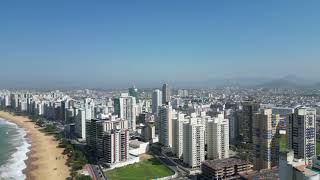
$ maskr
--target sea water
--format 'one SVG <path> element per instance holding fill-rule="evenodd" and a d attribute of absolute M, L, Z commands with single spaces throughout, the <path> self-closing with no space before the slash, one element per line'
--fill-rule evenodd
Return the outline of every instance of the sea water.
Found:
<path fill-rule="evenodd" d="M 15 124 L 4 120 L 0 118 L 0 179 L 13 180 L 19 180 L 26 179 L 25 174 L 24 176 L 23 171 L 26 167 L 25 161 L 27 157 L 26 153 L 30 151 L 29 150 L 30 145 L 27 141 L 26 137 L 26 132 L 24 129 L 20 128 Z"/>

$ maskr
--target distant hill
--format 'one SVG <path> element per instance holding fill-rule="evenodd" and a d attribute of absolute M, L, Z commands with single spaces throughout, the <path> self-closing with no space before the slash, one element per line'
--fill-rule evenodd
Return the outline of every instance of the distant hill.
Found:
<path fill-rule="evenodd" d="M 280 79 L 278 80 L 272 80 L 272 81 L 257 85 L 256 87 L 259 88 L 281 88 L 288 89 L 299 88 L 303 88 L 307 86 L 299 84 L 298 84 L 294 82 L 284 79 Z"/>
<path fill-rule="evenodd" d="M 313 88 L 315 88 L 320 89 L 320 82 L 315 84 L 314 84 Z"/>
<path fill-rule="evenodd" d="M 288 75 L 278 79 L 270 80 L 267 82 L 261 83 L 254 87 L 261 88 L 284 88 L 288 89 L 299 88 L 320 88 L 320 82 L 318 82 L 318 79 L 314 78 L 310 77 L 312 78 L 301 77 L 294 75 Z"/>

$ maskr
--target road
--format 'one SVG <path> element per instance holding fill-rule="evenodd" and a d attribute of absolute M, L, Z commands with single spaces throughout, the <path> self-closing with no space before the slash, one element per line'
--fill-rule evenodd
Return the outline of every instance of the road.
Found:
<path fill-rule="evenodd" d="M 80 143 L 75 140 L 71 140 L 72 144 L 74 144 L 77 148 L 83 152 L 86 157 L 87 161 L 88 159 L 87 169 L 89 172 L 93 180 L 107 180 L 107 179 L 104 174 L 102 170 L 98 164 L 96 162 L 93 157 L 86 149 L 84 144 L 82 143 Z"/>
<path fill-rule="evenodd" d="M 88 164 L 89 170 L 91 175 L 93 179 L 94 180 L 106 180 L 106 179 L 101 169 L 98 165 Z"/>
<path fill-rule="evenodd" d="M 166 154 L 160 152 L 158 148 L 154 147 L 152 147 L 150 148 L 153 153 L 154 153 L 155 157 L 157 157 L 159 159 L 167 166 L 171 169 L 178 173 L 178 177 L 183 177 L 188 176 L 189 172 L 187 171 L 182 167 L 180 167 L 180 165 L 175 162 L 169 157 L 165 155 Z"/>

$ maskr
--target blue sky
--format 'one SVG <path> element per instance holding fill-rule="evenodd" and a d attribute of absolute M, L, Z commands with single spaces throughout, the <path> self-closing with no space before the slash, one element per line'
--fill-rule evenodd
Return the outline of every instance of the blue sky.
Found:
<path fill-rule="evenodd" d="M 43 85 L 58 83 L 67 85 L 71 83 L 76 85 L 91 86 L 98 84 L 104 84 L 112 86 L 145 82 L 182 81 L 200 81 L 217 78 L 260 77 L 276 78 L 291 74 L 304 77 L 320 78 L 319 68 L 320 42 L 320 1 L 313 0 L 307 1 L 279 1 L 275 0 L 257 1 L 237 1 L 233 0 L 227 1 L 152 0 L 102 1 L 61 0 L 49 1 L 29 1 L 2 0 L 0 4 L 0 83 L 4 85 L 26 84 Z"/>

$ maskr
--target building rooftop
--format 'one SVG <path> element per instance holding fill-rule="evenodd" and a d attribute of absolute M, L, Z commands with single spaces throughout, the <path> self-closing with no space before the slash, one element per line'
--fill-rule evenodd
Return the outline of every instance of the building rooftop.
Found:
<path fill-rule="evenodd" d="M 140 145 L 144 144 L 148 144 L 148 142 L 146 142 L 140 141 L 136 139 L 134 140 L 130 140 L 129 144 L 131 148 L 132 147 L 140 147 Z"/>
<path fill-rule="evenodd" d="M 251 171 L 243 172 L 239 173 L 241 177 L 248 180 L 261 179 L 279 179 L 279 172 L 278 168 L 274 168 L 270 169 L 265 169 L 258 171 Z"/>
<path fill-rule="evenodd" d="M 236 165 L 240 166 L 238 165 L 250 165 L 250 163 L 241 159 L 235 157 L 231 157 L 231 158 L 222 159 L 214 160 L 209 160 L 202 163 L 208 166 L 213 169 L 221 169 L 227 167 L 231 167 Z"/>

